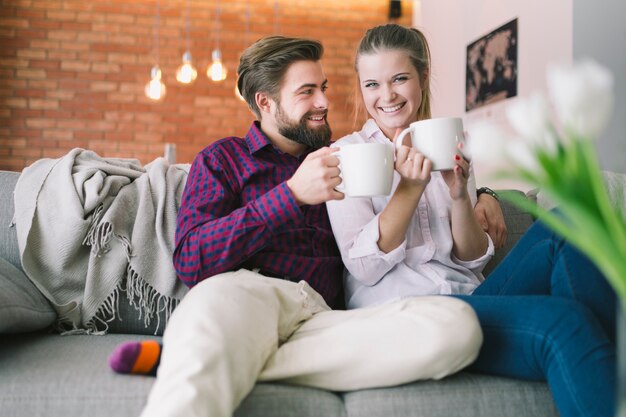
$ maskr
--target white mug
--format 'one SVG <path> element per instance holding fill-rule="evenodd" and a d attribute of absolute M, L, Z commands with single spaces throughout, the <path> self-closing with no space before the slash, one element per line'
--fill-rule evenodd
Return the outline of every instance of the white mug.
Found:
<path fill-rule="evenodd" d="M 455 165 L 454 155 L 458 155 L 462 157 L 458 148 L 458 144 L 464 141 L 463 123 L 461 118 L 446 117 L 440 118 L 426 119 L 411 123 L 409 127 L 401 132 L 396 139 L 396 147 L 399 148 L 403 144 L 403 139 L 407 134 L 411 134 L 411 145 L 432 162 L 432 170 L 436 171 L 453 169 Z"/>
<path fill-rule="evenodd" d="M 389 195 L 392 189 L 394 166 L 394 149 L 391 144 L 375 143 L 360 143 L 358 144 L 349 144 L 341 146 L 339 151 L 334 153 L 340 160 L 340 166 L 342 182 L 336 189 L 350 197 L 368 197 Z"/>

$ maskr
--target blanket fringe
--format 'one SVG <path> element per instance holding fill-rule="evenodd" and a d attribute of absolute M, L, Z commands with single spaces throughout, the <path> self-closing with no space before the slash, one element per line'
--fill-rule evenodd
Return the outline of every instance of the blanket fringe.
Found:
<path fill-rule="evenodd" d="M 59 333 L 64 336 L 69 335 L 76 335 L 93 334 L 90 329 L 79 329 L 69 318 L 65 317 L 58 317 L 55 323 L 53 324 L 52 329 L 54 332 Z"/>
<path fill-rule="evenodd" d="M 138 275 L 129 264 L 127 268 L 127 277 L 125 281 L 126 285 L 125 289 L 128 301 L 139 311 L 139 319 L 143 313 L 144 324 L 145 328 L 149 326 L 155 315 L 157 319 L 156 333 L 161 325 L 161 313 L 164 313 L 164 328 L 172 313 L 179 303 L 177 299 L 163 295 L 158 292 Z"/>
<path fill-rule="evenodd" d="M 162 295 L 146 282 L 129 266 L 127 270 L 127 276 L 113 291 L 98 310 L 92 319 L 87 322 L 85 330 L 74 327 L 69 329 L 62 324 L 71 324 L 71 322 L 60 319 L 57 323 L 62 325 L 62 334 L 80 334 L 103 335 L 109 331 L 109 323 L 116 319 L 121 321 L 124 319 L 119 314 L 120 291 L 126 292 L 126 299 L 139 313 L 139 319 L 143 319 L 144 326 L 148 329 L 156 315 L 157 325 L 153 334 L 157 335 L 162 326 L 163 331 L 174 310 L 178 305 L 180 300 Z M 164 313 L 164 317 L 162 321 L 162 313 Z"/>
<path fill-rule="evenodd" d="M 125 279 L 121 280 L 113 291 L 99 308 L 94 316 L 86 323 L 86 329 L 79 329 L 68 318 L 58 318 L 56 327 L 64 334 L 92 334 L 96 335 L 107 334 L 109 327 L 109 323 L 116 319 L 120 320 L 124 319 L 119 314 L 120 291 L 125 291 L 128 302 L 139 312 L 139 319 L 143 318 L 144 326 L 149 327 L 155 316 L 157 320 L 155 336 L 163 324 L 164 328 L 173 311 L 177 307 L 179 300 L 161 294 L 139 276 L 137 272 L 131 267 L 130 262 L 133 255 L 131 242 L 127 237 L 115 234 L 111 223 L 101 221 L 104 214 L 103 206 L 99 205 L 94 212 L 86 235 L 82 244 L 91 247 L 91 254 L 100 257 L 110 251 L 110 241 L 114 236 L 123 245 L 128 263 Z M 160 319 L 164 312 L 164 322 Z"/>
<path fill-rule="evenodd" d="M 109 243 L 113 234 L 113 226 L 108 222 L 100 222 L 104 214 L 104 210 L 103 205 L 99 205 L 95 210 L 92 216 L 88 231 L 82 243 L 84 245 L 91 247 L 91 253 L 99 257 L 108 252 L 110 249 Z"/>

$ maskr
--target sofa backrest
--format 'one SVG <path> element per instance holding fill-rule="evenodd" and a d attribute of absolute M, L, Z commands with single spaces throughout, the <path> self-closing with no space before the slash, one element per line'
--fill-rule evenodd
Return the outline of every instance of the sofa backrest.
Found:
<path fill-rule="evenodd" d="M 507 239 L 505 244 L 502 248 L 496 249 L 495 255 L 486 266 L 483 271 L 485 278 L 499 263 L 508 253 L 534 221 L 533 216 L 504 199 L 500 199 L 500 203 L 501 207 L 507 227 Z M 497 194 L 510 193 L 518 193 L 524 195 L 521 191 L 515 190 L 498 190 Z"/>
<path fill-rule="evenodd" d="M 0 195 L 8 197 L 0 199 L 0 258 L 4 259 L 22 271 L 15 227 L 11 227 L 14 211 L 13 192 L 20 174 L 18 172 L 0 171 Z M 153 319 L 150 326 L 146 327 L 139 311 L 128 302 L 125 291 L 120 291 L 119 308 L 117 317 L 109 325 L 109 332 L 114 333 L 147 334 L 162 334 L 165 319 L 163 311 L 159 320 Z M 484 270 L 485 277 L 493 269 L 508 252 L 526 230 L 533 222 L 532 216 L 506 201 L 502 200 L 501 204 L 508 230 L 508 238 L 505 246 L 497 250 L 495 255 Z M 160 326 L 156 326 L 160 319 Z"/>

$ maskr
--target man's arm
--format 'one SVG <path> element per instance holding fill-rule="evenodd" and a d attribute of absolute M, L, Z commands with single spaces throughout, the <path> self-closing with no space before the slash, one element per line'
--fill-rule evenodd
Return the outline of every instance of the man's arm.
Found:
<path fill-rule="evenodd" d="M 174 254 L 174 264 L 179 278 L 190 287 L 210 276 L 237 268 L 266 245 L 270 238 L 284 226 L 297 224 L 303 221 L 302 214 L 285 182 L 281 183 L 255 200 L 241 206 L 241 199 L 239 193 L 229 179 L 232 173 L 228 172 L 229 167 L 221 165 L 215 151 L 210 156 L 198 155 L 192 165 L 182 199 L 177 219 L 176 246 Z"/>
<path fill-rule="evenodd" d="M 507 228 L 504 219 L 503 213 L 498 200 L 494 194 L 487 192 L 478 192 L 478 200 L 474 208 L 474 212 L 477 219 L 483 230 L 489 234 L 494 244 L 495 248 L 499 248 L 505 245 L 507 234 Z"/>

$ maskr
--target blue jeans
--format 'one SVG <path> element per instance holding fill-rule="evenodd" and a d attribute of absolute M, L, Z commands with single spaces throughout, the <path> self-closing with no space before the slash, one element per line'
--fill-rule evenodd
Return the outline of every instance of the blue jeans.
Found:
<path fill-rule="evenodd" d="M 472 371 L 529 380 L 547 380 L 561 417 L 578 416 L 613 416 L 615 407 L 616 371 L 615 344 L 616 296 L 604 277 L 587 258 L 537 221 L 520 240 L 503 261 L 471 295 L 458 297 L 469 303 L 476 311 L 484 334 L 484 342 L 477 361 L 468 368 Z"/>

